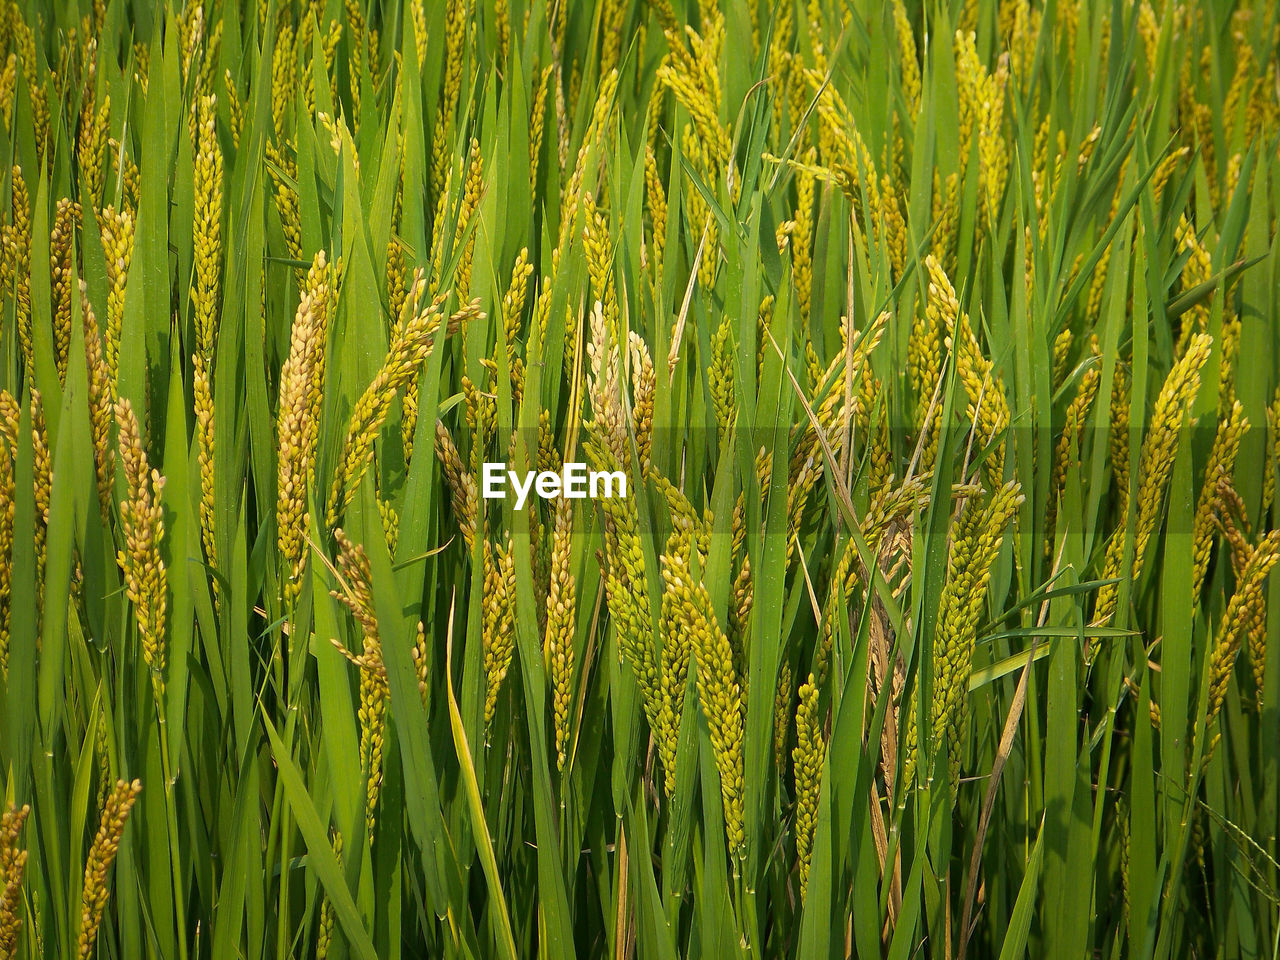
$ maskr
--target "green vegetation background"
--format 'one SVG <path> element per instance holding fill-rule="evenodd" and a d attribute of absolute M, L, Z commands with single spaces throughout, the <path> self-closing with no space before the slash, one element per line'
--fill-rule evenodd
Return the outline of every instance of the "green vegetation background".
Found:
<path fill-rule="evenodd" d="M 1275 484 L 1280 435 L 1275 194 L 1280 187 L 1276 10 L 1264 2 L 758 3 L 754 0 L 151 2 L 7 2 L 0 13 L 0 208 L 4 209 L 0 353 L 0 809 L 0 957 L 1049 957 L 1275 957 L 1280 949 L 1280 671 Z M 533 504 L 478 500 L 479 463 L 490 458 L 527 470 L 579 459 L 630 475 L 627 501 Z"/>

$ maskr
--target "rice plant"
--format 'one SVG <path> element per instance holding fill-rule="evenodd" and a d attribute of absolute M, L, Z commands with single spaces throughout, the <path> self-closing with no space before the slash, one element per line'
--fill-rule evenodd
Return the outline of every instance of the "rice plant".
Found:
<path fill-rule="evenodd" d="M 1280 191 L 1280 16 L 1268 2 L 599 0 L 3 0 L 0 30 L 0 958 L 473 957 L 1252 958 L 1280 956 L 1280 506 L 1280 279 L 1273 193 Z"/>

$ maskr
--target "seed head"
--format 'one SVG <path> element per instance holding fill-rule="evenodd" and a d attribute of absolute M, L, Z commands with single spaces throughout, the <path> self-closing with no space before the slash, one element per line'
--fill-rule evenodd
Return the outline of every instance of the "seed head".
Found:
<path fill-rule="evenodd" d="M 130 783 L 117 781 L 102 811 L 99 828 L 92 844 L 83 877 L 78 945 L 78 958 L 85 960 L 93 953 L 101 918 L 109 897 L 109 878 L 110 870 L 119 848 L 128 817 L 142 789 L 142 783 L 136 779 Z"/>
<path fill-rule="evenodd" d="M 794 768 L 796 805 L 795 814 L 795 837 L 801 896 L 802 901 L 806 895 L 825 756 L 825 747 L 821 716 L 819 712 L 819 690 L 814 676 L 811 672 L 799 691 L 799 703 L 795 719 L 796 731 L 796 744 L 792 752 Z"/>
<path fill-rule="evenodd" d="M 306 515 L 309 492 L 313 483 L 319 421 L 324 389 L 325 357 L 331 296 L 331 273 L 323 251 L 319 251 L 314 259 L 292 326 L 289 355 L 281 371 L 276 427 L 278 448 L 277 471 L 277 534 L 286 604 L 294 602 L 301 590 L 305 557 Z"/>
<path fill-rule="evenodd" d="M 124 545 L 118 552 L 118 562 L 125 577 L 126 593 L 132 604 L 145 661 L 150 669 L 157 697 L 163 693 L 166 652 L 167 574 L 160 547 L 164 534 L 163 507 L 159 496 L 165 480 L 158 471 L 150 468 L 137 419 L 128 399 L 122 397 L 115 403 L 115 414 L 119 432 L 119 450 L 127 485 L 126 498 L 119 504 Z"/>

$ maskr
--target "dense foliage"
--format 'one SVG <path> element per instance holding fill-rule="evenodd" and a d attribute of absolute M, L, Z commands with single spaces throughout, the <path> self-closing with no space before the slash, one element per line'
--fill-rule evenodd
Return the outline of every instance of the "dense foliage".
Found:
<path fill-rule="evenodd" d="M 1280 943 L 1280 632 L 1276 482 L 1280 421 L 1276 204 L 1280 25 L 1273 5 L 1172 0 L 774 3 L 752 0 L 167 0 L 7 0 L 0 11 L 0 812 L 0 958 L 187 957 L 1263 957 Z M 483 463 L 524 471 L 578 463 L 627 476 L 627 497 L 514 501 L 481 497 Z"/>

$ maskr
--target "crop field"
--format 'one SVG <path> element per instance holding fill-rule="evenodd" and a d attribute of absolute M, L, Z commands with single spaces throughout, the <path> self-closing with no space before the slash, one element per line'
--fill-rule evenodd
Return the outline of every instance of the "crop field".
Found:
<path fill-rule="evenodd" d="M 154 958 L 883 958 L 889 960 L 1280 957 L 1280 370 L 1280 11 L 1264 0 L 811 0 L 0 0 L 0 960 Z"/>

